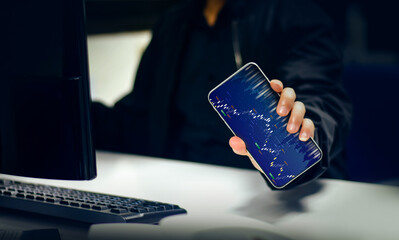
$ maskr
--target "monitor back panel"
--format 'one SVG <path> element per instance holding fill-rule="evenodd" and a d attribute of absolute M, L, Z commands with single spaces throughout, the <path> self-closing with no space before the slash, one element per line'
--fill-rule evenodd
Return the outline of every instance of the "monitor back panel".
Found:
<path fill-rule="evenodd" d="M 95 157 L 91 135 L 90 102 L 84 8 L 84 0 L 20 0 L 3 2 L 0 11 L 0 23 L 2 31 L 0 77 L 0 173 L 33 177 L 63 179 L 91 179 L 96 176 Z"/>

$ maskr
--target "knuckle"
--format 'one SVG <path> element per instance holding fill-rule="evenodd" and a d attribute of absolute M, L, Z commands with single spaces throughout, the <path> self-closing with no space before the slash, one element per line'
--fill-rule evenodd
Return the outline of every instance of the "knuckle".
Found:
<path fill-rule="evenodd" d="M 295 101 L 294 105 L 295 104 L 298 108 L 301 108 L 306 109 L 305 104 L 303 102 L 299 101 Z"/>
<path fill-rule="evenodd" d="M 296 93 L 295 92 L 292 88 L 289 87 L 285 88 L 284 88 L 282 96 L 283 94 L 284 98 L 289 99 L 287 100 L 295 101 L 296 97 Z"/>
<path fill-rule="evenodd" d="M 299 102 L 301 101 L 296 101 L 295 103 L 294 101 L 293 109 L 294 107 L 294 111 L 301 113 L 303 116 L 306 112 L 306 108 L 304 104 L 305 103 Z"/>
<path fill-rule="evenodd" d="M 294 102 L 293 107 L 293 111 L 295 114 L 302 115 L 302 117 L 303 117 L 306 111 L 305 105 L 303 103 L 299 102 Z"/>

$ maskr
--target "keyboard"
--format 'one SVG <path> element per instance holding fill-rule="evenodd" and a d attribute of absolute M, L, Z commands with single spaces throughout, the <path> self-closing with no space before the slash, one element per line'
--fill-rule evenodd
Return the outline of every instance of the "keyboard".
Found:
<path fill-rule="evenodd" d="M 185 209 L 179 207 L 178 205 L 147 200 L 103 194 L 71 189 L 39 184 L 35 184 L 4 179 L 0 179 L 0 207 L 19 210 L 29 212 L 84 222 L 92 224 L 97 223 L 147 223 L 156 224 L 163 218 L 167 216 L 186 213 Z"/>

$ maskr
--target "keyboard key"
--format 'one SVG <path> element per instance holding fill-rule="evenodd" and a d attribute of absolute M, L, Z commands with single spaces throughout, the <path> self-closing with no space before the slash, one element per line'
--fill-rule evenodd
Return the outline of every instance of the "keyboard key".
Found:
<path fill-rule="evenodd" d="M 10 196 L 12 195 L 12 192 L 10 191 L 3 191 L 3 195 Z"/>
<path fill-rule="evenodd" d="M 41 196 L 37 196 L 34 198 L 38 201 L 44 201 L 45 199 L 45 198 Z"/>
<path fill-rule="evenodd" d="M 28 194 L 26 196 L 27 199 L 32 199 L 32 200 L 36 197 L 34 195 Z"/>
<path fill-rule="evenodd" d="M 66 200 L 62 200 L 61 199 L 60 204 L 65 205 L 69 205 L 70 203 L 70 202 Z"/>
<path fill-rule="evenodd" d="M 81 203 L 77 202 L 70 202 L 70 205 L 76 207 L 80 207 Z"/>
<path fill-rule="evenodd" d="M 60 202 L 60 199 L 56 198 L 46 198 L 45 200 L 46 202 L 55 203 Z"/>
<path fill-rule="evenodd" d="M 165 207 L 161 206 L 157 206 L 155 207 L 156 211 L 162 211 L 166 210 Z"/>
<path fill-rule="evenodd" d="M 141 208 L 136 207 L 128 209 L 132 212 L 139 213 L 144 213 L 148 211 L 144 208 Z"/>
<path fill-rule="evenodd" d="M 110 209 L 106 206 L 102 205 L 96 205 L 92 207 L 92 209 L 100 211 Z"/>
<path fill-rule="evenodd" d="M 91 207 L 91 205 L 86 203 L 82 203 L 81 206 L 83 208 L 85 208 L 90 209 Z"/>
<path fill-rule="evenodd" d="M 156 208 L 154 207 L 146 207 L 145 210 L 146 208 L 147 212 L 152 212 L 156 211 Z"/>
<path fill-rule="evenodd" d="M 126 213 L 129 211 L 127 209 L 117 208 L 113 208 L 115 209 L 111 209 L 111 212 L 120 214 L 121 213 Z"/>
<path fill-rule="evenodd" d="M 164 210 L 169 210 L 174 208 L 170 205 L 164 205 L 162 206 L 166 209 Z"/>
<path fill-rule="evenodd" d="M 21 198 L 25 198 L 25 194 L 21 193 L 17 193 L 16 196 L 17 197 Z"/>

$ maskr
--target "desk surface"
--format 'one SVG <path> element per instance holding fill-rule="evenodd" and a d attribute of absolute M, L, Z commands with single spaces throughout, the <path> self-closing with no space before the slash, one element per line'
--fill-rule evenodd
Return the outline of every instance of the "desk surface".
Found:
<path fill-rule="evenodd" d="M 286 191 L 270 191 L 258 171 L 240 169 L 187 162 L 161 159 L 140 156 L 97 152 L 97 158 L 98 177 L 91 181 L 65 181 L 36 179 L 5 176 L 14 179 L 91 191 L 179 204 L 189 212 L 187 216 L 202 219 L 231 215 L 239 216 L 272 226 L 275 230 L 295 239 L 394 239 L 399 237 L 399 187 L 334 180 L 319 180 L 305 186 Z M 16 220 L 8 224 L 17 224 Z"/>

